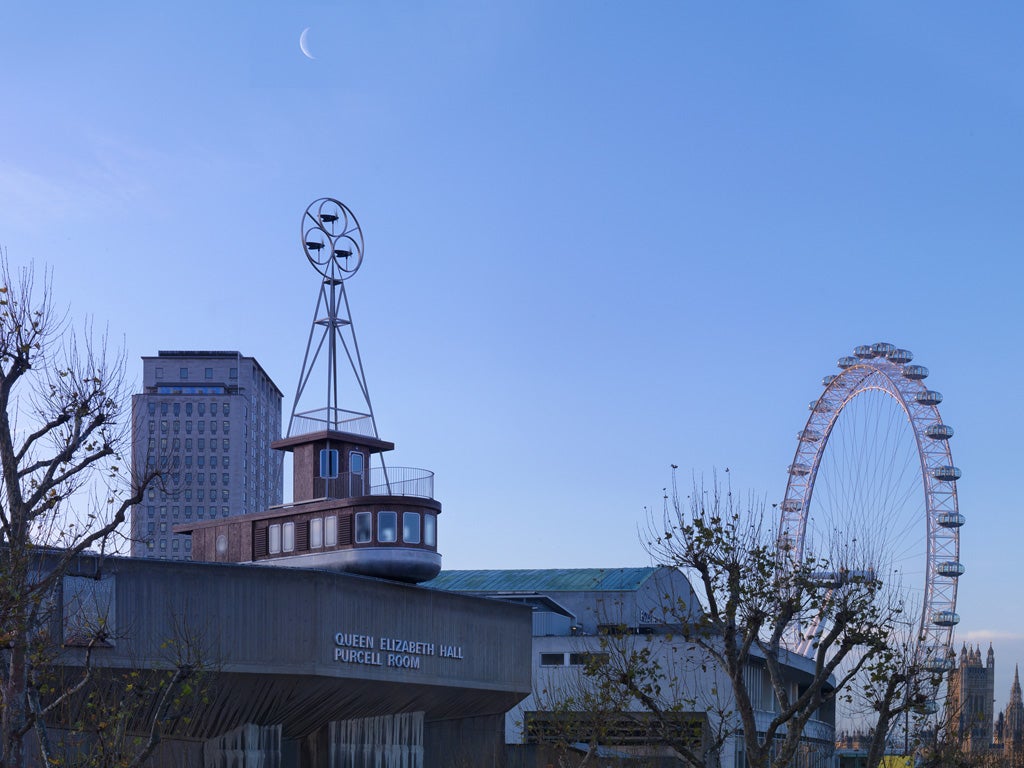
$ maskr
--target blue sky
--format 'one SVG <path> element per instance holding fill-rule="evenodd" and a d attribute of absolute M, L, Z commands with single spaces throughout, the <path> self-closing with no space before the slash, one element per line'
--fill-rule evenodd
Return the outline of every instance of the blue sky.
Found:
<path fill-rule="evenodd" d="M 902 3 L 612 3 L 583 1 L 499 3 L 7 4 L 0 13 L 0 240 L 13 261 L 50 264 L 59 297 L 124 341 L 137 378 L 140 356 L 175 348 L 238 349 L 259 359 L 291 402 L 318 284 L 299 247 L 299 219 L 309 201 L 328 194 L 346 202 L 361 220 L 367 259 L 348 289 L 381 435 L 398 443 L 392 464 L 433 468 L 444 509 L 440 541 L 446 568 L 620 566 L 648 562 L 636 532 L 646 507 L 659 507 L 671 463 L 699 473 L 729 466 L 734 482 L 774 501 L 781 498 L 798 431 L 826 373 L 857 344 L 886 340 L 911 349 L 946 397 L 941 410 L 954 436 L 964 528 L 959 639 L 997 643 L 999 701 L 1006 701 L 1014 659 L 1024 660 L 1024 614 L 1004 602 L 1017 589 L 1023 525 L 1014 478 L 1020 469 L 1021 283 L 1024 99 L 1020 4 Z M 313 61 L 301 55 L 298 36 L 308 26 Z"/>

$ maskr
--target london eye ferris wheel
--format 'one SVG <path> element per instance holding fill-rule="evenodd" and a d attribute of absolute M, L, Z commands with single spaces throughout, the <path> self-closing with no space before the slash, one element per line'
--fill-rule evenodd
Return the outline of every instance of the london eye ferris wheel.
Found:
<path fill-rule="evenodd" d="M 810 404 L 810 414 L 798 438 L 781 507 L 780 542 L 796 558 L 833 552 L 841 546 L 852 561 L 870 565 L 886 588 L 905 605 L 905 614 L 916 623 L 913 654 L 919 667 L 931 673 L 945 672 L 954 666 L 950 650 L 953 629 L 960 619 L 956 611 L 957 581 L 966 569 L 960 561 L 959 533 L 966 520 L 958 511 L 957 486 L 961 473 L 952 460 L 950 441 L 954 430 L 943 422 L 938 409 L 943 395 L 923 384 L 929 373 L 924 366 L 912 364 L 913 354 L 885 342 L 855 347 L 854 354 L 838 359 L 839 373 L 823 378 L 824 392 Z M 814 639 L 813 629 L 797 640 L 797 651 L 807 654 Z"/>

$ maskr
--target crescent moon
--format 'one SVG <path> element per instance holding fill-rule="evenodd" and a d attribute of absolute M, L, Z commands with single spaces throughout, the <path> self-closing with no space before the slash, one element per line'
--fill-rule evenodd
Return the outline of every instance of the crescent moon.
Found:
<path fill-rule="evenodd" d="M 308 33 L 311 28 L 307 26 L 300 35 L 299 44 L 300 49 L 304 56 L 312 60 L 316 58 L 311 53 L 308 47 L 307 38 Z"/>

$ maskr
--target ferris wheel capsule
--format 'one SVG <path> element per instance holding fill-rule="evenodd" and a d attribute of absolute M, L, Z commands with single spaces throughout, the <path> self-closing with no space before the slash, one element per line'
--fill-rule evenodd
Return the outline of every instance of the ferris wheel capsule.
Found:
<path fill-rule="evenodd" d="M 925 431 L 925 435 L 929 438 L 935 440 L 948 440 L 953 436 L 954 432 L 952 427 L 943 423 L 940 423 L 929 426 Z"/>
<path fill-rule="evenodd" d="M 926 367 L 918 365 L 905 365 L 902 370 L 902 375 L 908 379 L 917 381 L 922 380 L 928 377 L 929 373 L 928 369 Z"/>
<path fill-rule="evenodd" d="M 946 482 L 952 482 L 960 479 L 962 475 L 961 470 L 954 466 L 940 466 L 932 469 L 931 474 L 935 479 Z"/>
<path fill-rule="evenodd" d="M 943 398 L 940 392 L 932 390 L 925 390 L 915 394 L 915 400 L 918 404 L 928 406 L 937 406 L 942 402 Z"/>
<path fill-rule="evenodd" d="M 872 345 L 871 346 L 872 351 L 876 357 L 884 357 L 896 350 L 895 345 L 884 342 L 879 342 Z"/>
<path fill-rule="evenodd" d="M 939 526 L 945 528 L 960 528 L 965 524 L 966 520 L 965 516 L 957 512 L 942 512 L 937 515 L 936 520 Z"/>
<path fill-rule="evenodd" d="M 860 345 L 855 348 L 854 353 L 858 358 L 865 359 L 869 359 L 876 356 L 872 350 L 871 345 Z"/>
<path fill-rule="evenodd" d="M 837 363 L 838 367 L 845 370 L 854 366 L 860 362 L 860 358 L 853 356 L 846 356 L 839 358 Z"/>
<path fill-rule="evenodd" d="M 920 666 L 923 670 L 931 673 L 940 674 L 948 672 L 955 668 L 955 663 L 953 659 L 949 658 L 937 658 L 925 659 Z"/>
<path fill-rule="evenodd" d="M 827 387 L 838 377 L 834 375 L 827 375 L 822 378 L 822 386 Z"/>
<path fill-rule="evenodd" d="M 909 350 L 901 349 L 896 349 L 887 355 L 888 359 L 897 364 L 903 365 L 912 361 L 913 355 Z"/>
<path fill-rule="evenodd" d="M 965 567 L 962 563 L 955 561 L 947 561 L 938 564 L 936 568 L 937 574 L 943 576 L 951 578 L 957 578 L 965 573 Z"/>
<path fill-rule="evenodd" d="M 931 618 L 931 622 L 937 626 L 946 627 L 952 627 L 959 623 L 960 619 L 959 615 L 955 611 L 947 610 L 940 610 L 932 613 Z"/>
<path fill-rule="evenodd" d="M 788 470 L 789 474 L 797 476 L 804 476 L 810 473 L 811 469 L 809 465 L 802 463 L 796 463 L 789 465 Z"/>

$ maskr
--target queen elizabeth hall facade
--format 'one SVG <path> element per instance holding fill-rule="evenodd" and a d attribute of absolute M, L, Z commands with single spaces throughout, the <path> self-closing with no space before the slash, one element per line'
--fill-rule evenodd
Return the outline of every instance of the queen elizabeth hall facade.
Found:
<path fill-rule="evenodd" d="M 531 691 L 531 608 L 344 573 L 242 564 L 200 563 L 81 557 L 64 579 L 50 630 L 60 640 L 55 667 L 71 682 L 84 668 L 89 641 L 96 685 L 112 686 L 136 669 L 142 676 L 186 670 L 192 693 L 161 714 L 162 742 L 148 765 L 212 768 L 343 768 L 369 766 L 501 766 L 505 714 Z M 153 718 L 153 707 L 142 707 L 133 728 L 143 734 Z M 66 721 L 78 715 L 66 709 Z"/>

